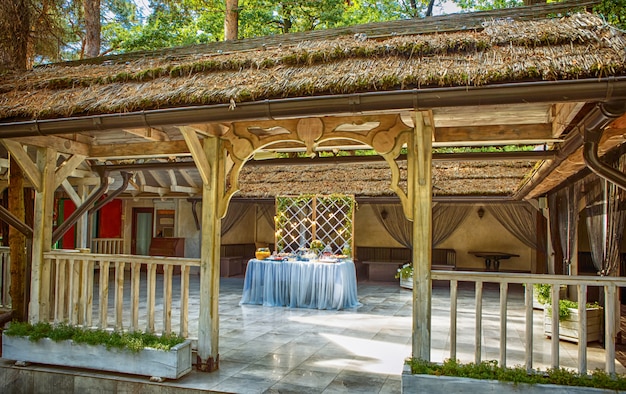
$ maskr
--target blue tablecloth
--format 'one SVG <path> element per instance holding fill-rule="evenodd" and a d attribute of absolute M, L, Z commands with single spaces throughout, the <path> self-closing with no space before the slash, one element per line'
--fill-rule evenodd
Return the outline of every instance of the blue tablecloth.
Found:
<path fill-rule="evenodd" d="M 323 309 L 339 309 L 354 308 L 361 305 L 358 301 L 357 296 L 356 275 L 354 263 L 349 260 L 333 263 L 312 261 L 308 262 L 300 261 L 276 261 L 251 259 L 248 263 L 246 271 L 241 304 L 255 304 L 269 306 L 284 306 Z"/>

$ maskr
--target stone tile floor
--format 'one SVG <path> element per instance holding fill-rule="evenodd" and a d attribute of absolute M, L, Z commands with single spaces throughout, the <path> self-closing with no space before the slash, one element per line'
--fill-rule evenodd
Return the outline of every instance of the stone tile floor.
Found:
<path fill-rule="evenodd" d="M 224 392 L 249 393 L 400 393 L 403 360 L 411 354 L 412 293 L 394 283 L 359 282 L 358 287 L 359 300 L 363 304 L 359 309 L 338 311 L 239 305 L 243 282 L 242 278 L 222 278 L 220 286 L 220 370 L 210 374 L 195 372 L 171 384 Z M 436 283 L 433 289 L 432 318 L 432 361 L 442 361 L 449 356 L 449 292 L 447 287 Z M 522 288 L 511 287 L 508 304 L 509 318 L 507 340 L 507 365 L 524 365 L 524 316 Z M 472 362 L 474 358 L 474 288 L 461 286 L 459 290 L 458 311 L 458 358 L 463 362 Z M 486 284 L 483 295 L 483 360 L 499 359 L 499 290 Z M 550 365 L 550 341 L 543 336 L 542 311 L 534 311 L 534 367 L 544 369 Z M 560 360 L 563 367 L 576 368 L 577 348 L 575 344 L 560 341 Z M 590 370 L 604 367 L 604 351 L 598 343 L 589 345 L 588 362 Z M 618 372 L 624 373 L 625 369 L 618 363 Z"/>
<path fill-rule="evenodd" d="M 220 278 L 220 369 L 212 373 L 193 372 L 176 381 L 165 381 L 164 386 L 199 389 L 216 392 L 244 393 L 400 393 L 403 360 L 411 354 L 412 292 L 399 287 L 397 283 L 358 282 L 358 296 L 362 306 L 353 310 L 325 310 L 239 305 L 243 284 L 242 278 Z M 432 316 L 432 361 L 442 361 L 449 356 L 450 337 L 449 326 L 449 291 L 447 286 L 436 282 L 433 287 Z M 524 316 L 522 287 L 509 288 L 507 344 L 507 365 L 524 364 Z M 464 362 L 474 362 L 474 288 L 460 283 L 458 293 L 458 346 L 457 358 Z M 483 297 L 482 360 L 499 359 L 499 288 L 485 284 Z M 534 367 L 544 369 L 550 365 L 550 341 L 543 336 L 542 311 L 534 311 Z M 576 368 L 577 345 L 560 341 L 560 360 L 563 367 Z M 590 344 L 588 351 L 589 370 L 604 367 L 604 352 L 600 344 Z M 189 316 L 198 316 L 198 276 L 191 276 Z M 142 382 L 148 379 L 134 376 L 113 375 L 117 379 Z M 197 331 L 197 322 L 190 321 L 190 332 L 193 337 Z M 617 371 L 623 374 L 626 370 L 618 362 Z M 172 312 L 175 323 L 178 311 L 175 307 Z M 125 314 L 130 310 L 130 305 L 125 305 Z M 157 303 L 157 314 L 162 312 Z M 130 303 L 125 295 L 125 304 Z"/>

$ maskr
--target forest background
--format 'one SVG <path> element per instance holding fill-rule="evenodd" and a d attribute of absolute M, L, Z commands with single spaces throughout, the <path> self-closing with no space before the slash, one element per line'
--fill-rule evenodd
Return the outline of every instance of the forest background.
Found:
<path fill-rule="evenodd" d="M 0 69 L 26 69 L 38 64 L 137 51 L 200 44 L 214 41 L 239 39 L 338 27 L 373 22 L 429 17 L 435 14 L 516 7 L 533 3 L 545 3 L 547 0 L 163 0 L 2 0 L 0 6 Z M 626 0 L 604 0 L 594 11 L 604 16 L 608 22 L 626 29 Z"/>

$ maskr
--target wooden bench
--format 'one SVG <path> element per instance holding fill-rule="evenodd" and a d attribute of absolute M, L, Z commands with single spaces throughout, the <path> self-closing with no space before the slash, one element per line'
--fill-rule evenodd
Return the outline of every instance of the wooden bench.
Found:
<path fill-rule="evenodd" d="M 412 258 L 410 249 L 406 248 L 378 247 L 357 247 L 357 253 L 358 259 L 362 264 L 366 271 L 364 276 L 371 281 L 396 281 L 395 276 L 399 267 L 411 261 Z M 432 270 L 456 270 L 456 253 L 454 249 L 436 249 L 432 249 Z M 357 271 L 357 278 L 359 276 Z"/>

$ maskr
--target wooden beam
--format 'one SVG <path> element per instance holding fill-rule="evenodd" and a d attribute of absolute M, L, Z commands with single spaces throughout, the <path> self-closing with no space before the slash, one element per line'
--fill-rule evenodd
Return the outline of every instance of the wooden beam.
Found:
<path fill-rule="evenodd" d="M 585 103 L 583 102 L 574 102 L 572 103 L 557 103 L 553 105 L 552 109 L 554 115 L 552 121 L 552 136 L 557 139 L 571 123 L 575 117 L 580 111 L 583 107 Z"/>
<path fill-rule="evenodd" d="M 78 207 L 82 204 L 83 201 L 70 183 L 67 179 L 64 179 L 61 184 L 61 185 L 70 198 L 74 204 Z"/>
<path fill-rule="evenodd" d="M 161 187 L 156 187 L 148 185 L 142 185 L 141 184 L 140 189 L 141 192 L 152 193 L 158 194 L 160 197 L 164 196 L 169 192 L 169 188 Z"/>
<path fill-rule="evenodd" d="M 164 187 L 162 188 L 168 187 L 168 184 L 164 177 L 162 176 L 160 172 L 151 170 L 147 172 L 149 172 L 160 187 Z"/>
<path fill-rule="evenodd" d="M 180 140 L 176 141 L 152 142 L 125 144 L 115 144 L 92 146 L 89 158 L 102 159 L 126 159 L 135 157 L 138 158 L 153 158 L 164 157 L 189 156 L 190 152 L 186 145 L 185 141 Z"/>
<path fill-rule="evenodd" d="M 220 139 L 215 137 L 208 137 L 205 142 L 202 153 L 205 160 L 211 159 L 213 164 L 205 175 L 208 182 L 203 184 L 202 225 L 201 240 L 200 277 L 200 310 L 198 326 L 197 368 L 202 371 L 210 372 L 219 369 L 219 300 L 220 268 L 221 218 L 219 213 L 223 190 L 220 186 L 224 180 L 223 175 L 220 170 L 224 168 L 223 164 L 225 156 Z M 185 138 L 197 140 L 197 137 L 190 135 Z M 187 129 L 186 133 L 192 134 Z"/>
<path fill-rule="evenodd" d="M 193 179 L 189 173 L 188 170 L 184 169 L 180 169 L 179 171 L 184 180 L 185 180 L 190 187 L 198 188 L 199 187 L 198 185 Z"/>
<path fill-rule="evenodd" d="M 210 178 L 209 176 L 211 169 L 208 158 L 204 153 L 202 145 L 193 128 L 185 126 L 179 128 L 184 138 L 188 148 L 195 162 L 203 182 L 204 185 L 210 184 Z"/>
<path fill-rule="evenodd" d="M 422 112 L 417 112 L 415 118 L 415 128 L 408 152 L 410 185 L 412 186 L 408 192 L 412 197 L 413 216 L 412 257 L 414 264 L 413 287 L 413 309 L 412 348 L 413 356 L 430 362 L 431 330 L 431 288 L 432 229 L 432 127 L 424 125 Z"/>
<path fill-rule="evenodd" d="M 79 165 L 85 160 L 86 156 L 75 154 L 61 164 L 57 169 L 55 173 L 55 184 L 54 189 L 58 188 L 64 180 L 66 180 Z"/>
<path fill-rule="evenodd" d="M 144 128 L 123 129 L 124 131 L 130 134 L 153 141 L 157 142 L 168 141 L 170 140 L 168 134 L 160 130 L 150 127 L 146 127 Z"/>
<path fill-rule="evenodd" d="M 437 127 L 435 135 L 435 142 L 481 141 L 516 140 L 522 141 L 527 139 L 531 140 L 552 139 L 552 128 L 551 124 L 545 123 L 540 124 L 523 124 L 505 125 L 483 126 L 445 127 Z"/>
<path fill-rule="evenodd" d="M 42 185 L 41 173 L 40 171 L 31 159 L 20 143 L 12 140 L 1 140 L 5 147 L 22 169 L 24 174 L 36 190 L 40 192 Z"/>
<path fill-rule="evenodd" d="M 88 156 L 91 148 L 88 144 L 71 140 L 57 136 L 39 136 L 37 137 L 23 137 L 14 139 L 14 140 L 23 144 L 39 147 L 50 147 L 56 150 L 57 152 L 67 154 Z"/>
<path fill-rule="evenodd" d="M 29 322 L 34 323 L 41 321 L 47 321 L 50 315 L 50 302 L 51 298 L 50 287 L 50 278 L 51 266 L 44 263 L 44 253 L 50 251 L 52 246 L 52 222 L 54 202 L 54 189 L 57 152 L 50 148 L 38 148 L 37 157 L 37 168 L 41 175 L 41 186 L 35 194 L 35 201 L 32 252 L 32 268 L 29 313 Z"/>
<path fill-rule="evenodd" d="M 194 187 L 183 186 L 177 185 L 173 185 L 169 187 L 172 192 L 177 192 L 186 193 L 190 195 L 194 195 L 202 193 L 202 189 Z"/>

